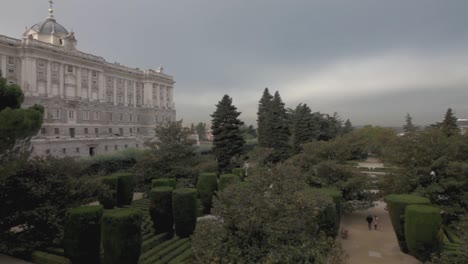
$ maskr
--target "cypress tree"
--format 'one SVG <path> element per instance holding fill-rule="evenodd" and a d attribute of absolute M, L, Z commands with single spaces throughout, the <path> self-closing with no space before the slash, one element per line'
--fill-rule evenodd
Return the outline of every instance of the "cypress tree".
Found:
<path fill-rule="evenodd" d="M 305 104 L 299 104 L 294 111 L 293 126 L 291 130 L 292 134 L 292 143 L 294 152 L 296 153 L 300 152 L 301 148 L 300 145 L 307 142 L 311 142 L 317 139 L 320 127 L 319 128 L 319 124 L 314 122 L 311 112 L 311 109 Z"/>
<path fill-rule="evenodd" d="M 346 134 L 351 132 L 355 129 L 354 128 L 350 120 L 348 119 L 347 119 L 342 130 L 342 134 Z"/>
<path fill-rule="evenodd" d="M 268 148 L 272 147 L 271 130 L 272 123 L 271 118 L 271 106 L 273 98 L 268 89 L 269 88 L 265 88 L 263 95 L 259 102 L 257 122 L 258 127 L 257 132 L 258 142 L 259 146 Z"/>
<path fill-rule="evenodd" d="M 448 108 L 447 112 L 446 112 L 444 120 L 443 120 L 441 125 L 442 129 L 445 133 L 447 136 L 451 136 L 460 133 L 459 127 L 458 127 L 457 123 L 457 119 L 454 114 L 451 108 Z"/>
<path fill-rule="evenodd" d="M 413 133 L 417 131 L 418 128 L 412 123 L 412 118 L 408 112 L 405 118 L 405 125 L 403 127 L 405 134 Z"/>
<path fill-rule="evenodd" d="M 213 148 L 213 151 L 218 163 L 218 173 L 220 174 L 231 171 L 235 164 L 232 164 L 232 158 L 241 155 L 243 151 L 243 146 L 245 142 L 242 136 L 240 128 L 243 124 L 243 123 L 238 117 L 241 113 L 236 110 L 238 109 L 232 104 L 232 100 L 228 95 L 224 95 L 221 101 L 216 106 L 215 112 L 211 115 L 212 119 Z"/>
<path fill-rule="evenodd" d="M 271 140 L 272 138 L 271 146 L 274 150 L 270 161 L 277 162 L 285 160 L 289 155 L 290 150 L 289 141 L 289 135 L 288 118 L 284 104 L 282 100 L 278 91 L 276 91 L 273 98 L 271 102 Z"/>

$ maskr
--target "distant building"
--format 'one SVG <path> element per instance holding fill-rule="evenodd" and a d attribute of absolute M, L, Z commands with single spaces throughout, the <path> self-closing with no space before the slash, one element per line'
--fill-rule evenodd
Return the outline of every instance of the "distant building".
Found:
<path fill-rule="evenodd" d="M 50 154 L 56 156 L 82 156 L 109 153 L 126 148 L 142 148 L 145 140 L 154 136 L 154 129 L 157 123 L 176 120 L 176 114 L 173 94 L 174 82 L 173 77 L 164 73 L 163 68 L 144 70 L 130 68 L 116 63 L 110 63 L 101 57 L 81 52 L 76 48 L 77 42 L 74 32 L 70 32 L 53 18 L 52 0 L 47 19 L 28 28 L 20 40 L 0 35 L 0 69 L 9 84 L 15 83 L 21 86 L 25 95 L 24 108 L 37 104 L 44 105 L 45 111 L 44 122 L 39 134 L 32 141 L 34 154 L 39 155 Z"/>
<path fill-rule="evenodd" d="M 457 119 L 457 124 L 460 129 L 460 131 L 463 135 L 464 134 L 468 131 L 468 119 Z"/>

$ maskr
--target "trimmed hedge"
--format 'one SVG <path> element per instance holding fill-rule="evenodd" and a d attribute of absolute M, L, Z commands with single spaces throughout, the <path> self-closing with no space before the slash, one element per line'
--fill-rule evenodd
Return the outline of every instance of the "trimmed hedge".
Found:
<path fill-rule="evenodd" d="M 100 260 L 100 243 L 101 239 L 100 235 L 101 230 L 100 223 L 103 212 L 102 206 L 84 206 L 82 207 L 74 208 L 67 211 L 64 229 L 64 242 L 63 240 L 65 255 L 74 263 L 80 263 L 99 264 Z"/>
<path fill-rule="evenodd" d="M 166 186 L 162 187 L 153 188 L 150 192 L 150 205 L 149 210 L 150 214 L 156 234 L 166 233 L 173 233 L 173 226 L 174 224 L 172 212 L 172 197 L 173 187 Z"/>
<path fill-rule="evenodd" d="M 178 237 L 185 238 L 190 236 L 194 231 L 196 226 L 197 216 L 197 193 L 196 189 L 190 188 L 181 188 L 173 191 L 172 202 L 173 214 L 175 226 L 175 232 Z"/>
<path fill-rule="evenodd" d="M 406 207 L 405 214 L 405 224 L 404 228 L 406 244 L 411 255 L 424 262 L 430 258 L 431 253 L 437 252 L 439 248 L 439 240 L 438 238 L 441 227 L 442 219 L 440 213 L 440 209 L 431 206 L 423 205 L 410 205 Z"/>
<path fill-rule="evenodd" d="M 385 197 L 385 202 L 386 202 L 391 221 L 400 247 L 401 251 L 408 253 L 408 249 L 405 240 L 404 224 L 404 220 L 405 210 L 407 206 L 412 205 L 429 205 L 430 203 L 429 199 L 420 196 L 407 194 L 393 194 Z"/>
<path fill-rule="evenodd" d="M 161 187 L 172 187 L 174 190 L 176 187 L 176 180 L 172 178 L 162 178 L 158 179 L 153 179 L 152 182 L 152 188 Z"/>
<path fill-rule="evenodd" d="M 31 257 L 31 261 L 36 264 L 72 264 L 72 263 L 69 259 L 64 257 L 46 253 L 47 252 L 38 251 L 34 251 Z"/>
<path fill-rule="evenodd" d="M 115 208 L 113 207 L 117 205 L 117 196 L 118 182 L 119 180 L 117 176 L 113 175 L 110 176 L 102 177 L 101 181 L 103 184 L 108 186 L 110 190 L 109 196 L 105 195 L 100 195 L 99 200 L 100 204 L 102 204 L 105 209 L 110 209 Z"/>
<path fill-rule="evenodd" d="M 140 232 L 142 220 L 142 213 L 139 209 L 125 208 L 118 209 L 110 210 L 104 213 L 102 220 L 102 237 L 103 259 L 103 264 L 137 264 L 140 254 L 142 241 Z"/>
<path fill-rule="evenodd" d="M 224 174 L 220 176 L 218 187 L 219 191 L 223 191 L 227 186 L 237 182 L 239 182 L 239 176 L 238 176 L 234 174 Z"/>
<path fill-rule="evenodd" d="M 217 175 L 214 173 L 202 173 L 198 178 L 197 186 L 198 194 L 202 203 L 203 207 L 203 212 L 205 213 L 209 213 L 212 206 L 212 201 L 214 193 L 217 189 L 218 188 L 217 179 Z"/>
<path fill-rule="evenodd" d="M 118 173 L 113 176 L 118 178 L 117 199 L 117 206 L 119 206 L 130 205 L 133 199 L 134 185 L 134 183 L 133 174 L 127 173 Z"/>

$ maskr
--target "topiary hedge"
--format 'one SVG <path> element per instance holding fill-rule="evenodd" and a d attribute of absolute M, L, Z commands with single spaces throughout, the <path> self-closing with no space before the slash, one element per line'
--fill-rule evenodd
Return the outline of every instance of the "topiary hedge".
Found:
<path fill-rule="evenodd" d="M 117 206 L 119 206 L 130 205 L 133 199 L 134 185 L 134 181 L 133 174 L 127 173 L 118 173 L 113 175 L 113 176 L 118 178 L 117 199 Z"/>
<path fill-rule="evenodd" d="M 137 264 L 139 259 L 142 239 L 140 230 L 142 221 L 142 213 L 139 209 L 125 208 L 121 208 L 119 209 L 110 210 L 105 212 L 102 218 L 102 238 L 103 260 L 103 264 Z"/>
<path fill-rule="evenodd" d="M 217 180 L 217 175 L 214 173 L 202 173 L 198 178 L 197 186 L 198 194 L 202 203 L 203 207 L 203 212 L 205 213 L 209 213 L 212 206 L 212 201 L 214 192 L 216 191 L 218 187 Z"/>
<path fill-rule="evenodd" d="M 408 253 L 408 249 L 405 240 L 404 224 L 404 220 L 405 210 L 407 206 L 412 205 L 429 205 L 430 203 L 429 199 L 420 196 L 407 194 L 393 194 L 385 197 L 385 200 L 393 227 L 398 240 L 401 251 Z"/>
<path fill-rule="evenodd" d="M 168 186 L 166 187 L 172 187 L 174 190 L 176 187 L 176 180 L 172 178 L 162 178 L 158 179 L 153 179 L 152 182 L 152 188 Z"/>
<path fill-rule="evenodd" d="M 219 191 L 223 191 L 227 186 L 234 183 L 239 182 L 239 176 L 238 176 L 234 174 L 224 174 L 220 176 L 219 183 L 218 187 Z"/>
<path fill-rule="evenodd" d="M 113 175 L 109 176 L 106 176 L 101 179 L 102 184 L 106 185 L 109 189 L 109 191 L 105 193 L 99 195 L 99 200 L 100 204 L 102 204 L 105 209 L 111 209 L 115 206 L 117 205 L 117 196 L 118 182 L 119 180 L 117 176 Z"/>
<path fill-rule="evenodd" d="M 161 187 L 153 188 L 150 192 L 150 205 L 149 209 L 150 215 L 152 219 L 156 234 L 167 233 L 173 233 L 173 224 L 174 226 L 172 207 L 172 197 L 173 187 L 165 186 Z"/>
<path fill-rule="evenodd" d="M 100 260 L 100 239 L 101 229 L 100 224 L 103 211 L 102 206 L 84 206 L 82 207 L 74 208 L 67 211 L 65 221 L 63 246 L 64 244 L 65 255 L 74 263 L 80 263 L 99 264 Z"/>
<path fill-rule="evenodd" d="M 182 238 L 189 237 L 194 231 L 196 226 L 197 214 L 197 193 L 196 189 L 190 188 L 181 188 L 173 191 L 172 202 L 173 215 L 174 219 L 175 227 L 175 231 L 176 235 Z"/>
<path fill-rule="evenodd" d="M 438 238 L 441 227 L 442 219 L 440 213 L 440 209 L 431 206 L 423 205 L 410 205 L 406 207 L 405 214 L 405 221 L 404 225 L 405 239 L 410 254 L 414 256 L 423 262 L 430 259 L 431 254 L 437 252 L 439 249 L 439 240 Z"/>

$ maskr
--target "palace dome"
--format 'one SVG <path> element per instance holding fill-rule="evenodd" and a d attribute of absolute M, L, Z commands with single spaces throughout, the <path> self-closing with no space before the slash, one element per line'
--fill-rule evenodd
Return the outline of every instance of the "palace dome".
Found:
<path fill-rule="evenodd" d="M 49 17 L 44 21 L 36 24 L 31 27 L 31 31 L 32 30 L 38 33 L 47 34 L 51 34 L 51 33 L 68 35 L 70 33 L 66 30 L 67 29 L 58 23 L 56 21 L 54 18 Z"/>

